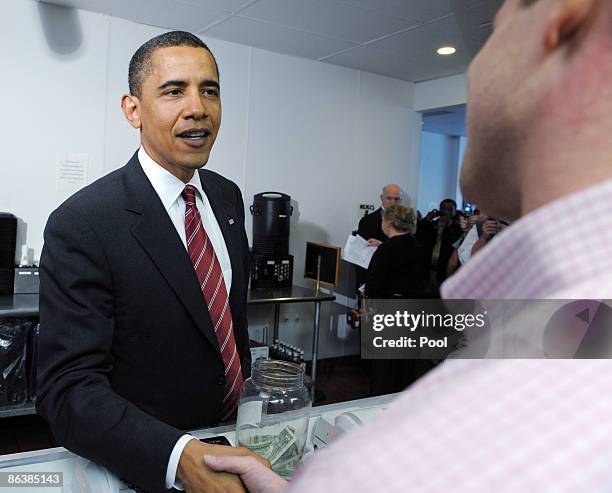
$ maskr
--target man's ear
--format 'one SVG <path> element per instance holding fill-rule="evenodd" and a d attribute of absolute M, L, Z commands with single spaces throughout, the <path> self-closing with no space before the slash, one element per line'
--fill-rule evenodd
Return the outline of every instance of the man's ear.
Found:
<path fill-rule="evenodd" d="M 595 4 L 595 0 L 561 0 L 548 23 L 545 35 L 545 46 L 547 50 L 551 51 L 557 48 L 576 33 L 582 27 L 589 17 L 593 10 Z"/>
<path fill-rule="evenodd" d="M 137 129 L 141 129 L 140 102 L 138 97 L 128 94 L 124 94 L 121 100 L 121 107 L 125 116 L 132 126 Z"/>

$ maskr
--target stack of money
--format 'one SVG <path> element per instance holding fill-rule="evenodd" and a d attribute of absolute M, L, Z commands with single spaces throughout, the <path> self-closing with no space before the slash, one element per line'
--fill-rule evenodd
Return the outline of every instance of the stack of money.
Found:
<path fill-rule="evenodd" d="M 294 428 L 290 426 L 285 426 L 277 436 L 271 435 L 254 435 L 245 443 L 239 444 L 244 446 L 266 459 L 270 462 L 274 471 L 278 474 L 286 478 L 290 477 L 300 461 L 302 454 Z"/>

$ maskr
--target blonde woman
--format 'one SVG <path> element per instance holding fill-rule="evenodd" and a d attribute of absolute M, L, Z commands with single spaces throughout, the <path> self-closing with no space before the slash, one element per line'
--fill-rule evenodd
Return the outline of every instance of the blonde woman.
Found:
<path fill-rule="evenodd" d="M 398 298 L 417 299 L 425 297 L 424 288 L 427 272 L 421 247 L 413 235 L 416 229 L 416 216 L 415 211 L 397 204 L 385 209 L 383 214 L 382 229 L 389 239 L 383 242 L 372 257 L 366 276 L 365 293 L 367 298 Z M 433 367 L 432 361 L 427 360 L 372 360 L 370 375 L 370 395 L 381 395 L 401 391 Z"/>
<path fill-rule="evenodd" d="M 416 215 L 413 209 L 398 205 L 394 205 L 386 208 L 383 213 L 382 229 L 389 239 L 381 244 L 373 256 L 367 271 L 365 290 L 366 296 L 370 298 L 422 298 L 426 273 L 421 247 L 413 235 L 416 229 Z"/>

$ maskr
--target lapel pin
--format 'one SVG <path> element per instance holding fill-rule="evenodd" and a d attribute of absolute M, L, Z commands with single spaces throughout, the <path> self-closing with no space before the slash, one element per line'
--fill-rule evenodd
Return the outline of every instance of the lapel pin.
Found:
<path fill-rule="evenodd" d="M 228 221 L 229 225 L 233 225 L 234 223 L 234 219 L 232 217 L 228 217 Z"/>

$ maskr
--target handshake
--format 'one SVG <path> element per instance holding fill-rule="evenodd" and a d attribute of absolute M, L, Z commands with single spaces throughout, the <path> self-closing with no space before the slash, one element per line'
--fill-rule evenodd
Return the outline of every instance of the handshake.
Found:
<path fill-rule="evenodd" d="M 288 482 L 272 471 L 269 462 L 246 448 L 207 444 L 193 438 L 186 445 L 180 458 L 176 476 L 188 493 L 215 493 L 219 492 L 228 493 L 247 491 L 251 493 L 281 493 L 286 489 Z"/>

